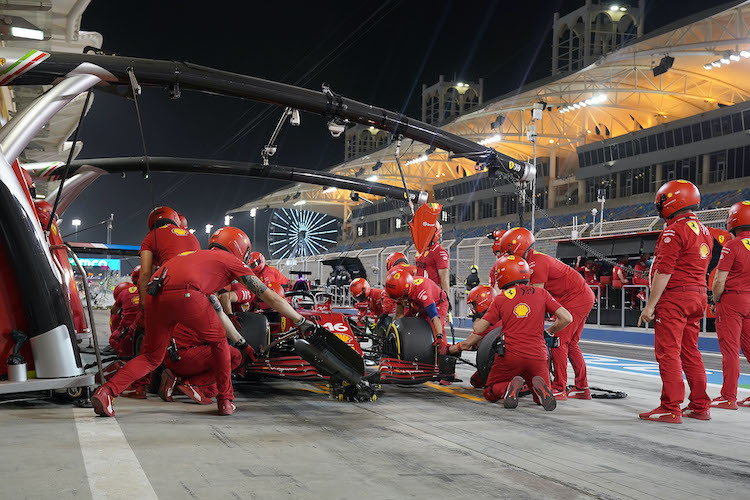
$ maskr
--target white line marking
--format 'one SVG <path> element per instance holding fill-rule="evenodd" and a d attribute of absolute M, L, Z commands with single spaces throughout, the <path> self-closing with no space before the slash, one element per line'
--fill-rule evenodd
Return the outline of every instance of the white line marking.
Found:
<path fill-rule="evenodd" d="M 653 347 L 641 345 L 628 344 L 612 342 L 608 342 L 592 340 L 585 340 L 581 339 L 578 344 L 593 344 L 610 346 L 630 348 L 646 350 L 653 351 Z M 722 357 L 720 353 L 709 352 L 701 351 L 702 355 L 718 357 Z"/>
<path fill-rule="evenodd" d="M 154 499 L 158 498 L 141 466 L 124 436 L 120 427 L 115 418 L 96 417 L 91 409 L 75 408 L 74 413 L 79 440 L 91 493 L 93 499 L 121 499 L 125 500 L 140 499 Z"/>

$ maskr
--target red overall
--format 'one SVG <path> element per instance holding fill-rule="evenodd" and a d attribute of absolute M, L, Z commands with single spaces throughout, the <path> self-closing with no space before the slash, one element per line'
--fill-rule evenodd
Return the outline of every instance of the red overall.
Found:
<path fill-rule="evenodd" d="M 187 230 L 178 227 L 172 224 L 167 224 L 149 232 L 144 239 L 141 246 L 140 251 L 149 250 L 154 256 L 154 265 L 160 266 L 168 260 L 184 252 L 200 250 L 200 245 L 196 237 Z"/>
<path fill-rule="evenodd" d="M 718 265 L 718 270 L 728 272 L 725 289 L 720 298 L 720 302 L 716 304 L 716 327 L 719 344 L 722 355 L 723 386 L 720 395 L 730 401 L 736 401 L 738 380 L 740 371 L 739 356 L 740 347 L 746 358 L 750 362 L 750 231 L 739 232 L 736 238 L 726 242 L 721 254 L 721 258 Z"/>
<path fill-rule="evenodd" d="M 270 265 L 265 265 L 262 271 L 256 274 L 257 277 L 267 285 L 273 282 L 278 284 L 285 288 L 289 287 L 289 279 L 282 274 L 278 269 Z"/>
<path fill-rule="evenodd" d="M 405 316 L 414 316 L 426 319 L 432 328 L 432 319 L 428 312 L 428 308 L 434 304 L 443 329 L 443 335 L 441 344 L 447 345 L 445 333 L 445 320 L 448 313 L 448 302 L 442 289 L 432 281 L 427 278 L 414 278 L 414 285 L 407 296 L 408 306 L 405 310 Z"/>
<path fill-rule="evenodd" d="M 484 397 L 491 402 L 496 402 L 504 397 L 508 385 L 515 376 L 522 376 L 528 387 L 533 387 L 532 378 L 540 375 L 549 386 L 548 352 L 544 339 L 544 325 L 545 313 L 553 313 L 561 307 L 548 291 L 544 289 L 521 284 L 510 288 L 497 295 L 492 304 L 482 318 L 493 324 L 502 321 L 505 344 L 505 356 L 496 355 L 484 391 Z M 534 401 L 539 402 L 535 393 Z"/>
<path fill-rule="evenodd" d="M 557 392 L 566 391 L 567 387 L 567 363 L 569 359 L 575 374 L 575 388 L 584 389 L 588 387 L 586 365 L 581 351 L 578 345 L 583 328 L 594 303 L 594 294 L 585 282 L 582 276 L 572 268 L 558 260 L 545 254 L 531 250 L 527 256 L 527 261 L 532 272 L 530 281 L 532 285 L 538 283 L 543 283 L 545 289 L 573 316 L 573 322 L 555 335 L 560 338 L 560 346 L 552 350 L 552 361 L 555 374 L 552 389 Z"/>
<path fill-rule="evenodd" d="M 180 255 L 166 262 L 163 266 L 168 270 L 166 283 L 161 293 L 155 296 L 147 295 L 145 307 L 146 332 L 141 354 L 126 364 L 107 384 L 115 395 L 120 394 L 128 384 L 154 370 L 163 361 L 173 328 L 179 323 L 200 334 L 210 347 L 213 360 L 212 364 L 218 388 L 218 399 L 233 399 L 231 380 L 230 352 L 223 325 L 206 295 L 227 286 L 239 277 L 252 275 L 251 269 L 230 253 L 216 249 L 198 251 Z"/>
<path fill-rule="evenodd" d="M 449 268 L 449 254 L 439 243 L 435 243 L 422 253 L 416 255 L 415 261 L 417 272 L 420 276 L 427 277 L 440 287 L 441 283 L 440 277 L 438 271 Z"/>
<path fill-rule="evenodd" d="M 200 335 L 179 323 L 172 332 L 172 337 L 175 341 L 180 360 L 174 363 L 169 356 L 165 357 L 164 362 L 165 367 L 171 370 L 176 376 L 184 378 L 185 382 L 201 389 L 202 395 L 208 398 L 216 397 L 218 393 L 217 382 L 214 369 L 211 343 L 219 339 L 208 339 L 204 333 Z M 230 363 L 232 371 L 239 367 L 242 361 L 242 353 L 230 345 L 229 349 L 231 359 Z"/>
<path fill-rule="evenodd" d="M 137 286 L 133 285 L 119 293 L 115 302 L 115 308 L 120 310 L 119 328 L 110 336 L 109 344 L 117 352 L 118 356 L 132 356 L 132 343 L 134 331 L 142 326 L 142 314 L 140 306 L 140 299 Z M 127 329 L 127 333 L 123 334 L 125 329 Z"/>
<path fill-rule="evenodd" d="M 667 226 L 661 233 L 657 242 L 653 267 L 659 273 L 672 275 L 655 309 L 655 354 L 663 384 L 661 399 L 663 407 L 675 413 L 680 413 L 685 391 L 682 375 L 684 370 L 690 389 L 690 408 L 700 412 L 709 408 L 710 400 L 706 393 L 706 374 L 702 358 L 697 346 L 701 320 L 707 304 L 706 285 L 706 275 L 712 252 L 713 238 L 705 227 L 699 222 L 694 214 L 690 213 L 667 220 Z"/>

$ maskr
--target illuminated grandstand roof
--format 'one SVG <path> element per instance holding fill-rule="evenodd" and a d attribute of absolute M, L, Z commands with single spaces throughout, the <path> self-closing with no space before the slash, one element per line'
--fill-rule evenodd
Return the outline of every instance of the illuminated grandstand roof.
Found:
<path fill-rule="evenodd" d="M 527 139 L 526 127 L 531 124 L 531 110 L 535 103 L 545 102 L 545 109 L 537 131 L 537 155 L 574 159 L 576 147 L 694 115 L 750 99 L 750 83 L 746 78 L 750 64 L 750 0 L 722 5 L 686 18 L 641 37 L 620 49 L 607 54 L 582 70 L 550 77 L 488 102 L 479 109 L 459 117 L 444 125 L 443 129 L 476 141 L 483 141 L 503 153 L 522 159 L 533 157 L 533 144 Z M 433 185 L 476 173 L 472 162 L 460 159 L 451 159 L 445 151 L 433 152 L 426 161 L 415 161 L 427 151 L 427 145 L 405 141 L 401 148 L 405 178 L 410 189 L 432 191 Z M 353 203 L 347 191 L 324 192 L 319 186 L 294 185 L 234 209 L 241 212 L 256 207 L 280 207 L 289 205 L 288 197 L 300 192 L 307 208 L 348 219 Z M 332 167 L 330 172 L 362 178 L 376 176 L 379 183 L 402 184 L 394 158 L 395 144 L 373 153 Z M 652 70 L 666 56 L 674 58 L 671 68 L 665 73 L 655 77 Z M 491 126 L 498 116 L 504 116 L 501 141 Z M 609 15 L 603 5 L 601 15 Z M 377 171 L 372 170 L 381 161 Z"/>

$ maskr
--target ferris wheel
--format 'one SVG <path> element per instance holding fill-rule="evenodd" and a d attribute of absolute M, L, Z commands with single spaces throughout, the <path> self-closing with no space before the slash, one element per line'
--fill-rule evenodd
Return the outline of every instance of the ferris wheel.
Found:
<path fill-rule="evenodd" d="M 336 235 L 338 231 L 338 219 L 328 215 L 310 211 L 282 208 L 273 212 L 269 225 L 268 235 L 269 249 L 272 258 L 277 259 L 292 258 L 316 255 L 326 252 L 336 243 Z"/>

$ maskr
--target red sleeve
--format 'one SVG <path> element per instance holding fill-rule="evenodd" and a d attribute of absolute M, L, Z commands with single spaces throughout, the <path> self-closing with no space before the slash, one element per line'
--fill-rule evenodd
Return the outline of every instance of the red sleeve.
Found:
<path fill-rule="evenodd" d="M 115 301 L 114 306 L 121 309 L 123 305 L 122 306 L 122 302 L 121 297 L 122 297 L 125 290 L 123 290 L 118 295 Z"/>
<path fill-rule="evenodd" d="M 218 252 L 221 256 L 227 266 L 228 271 L 232 277 L 232 280 L 236 279 L 242 276 L 254 276 L 253 271 L 246 265 L 231 253 L 227 252 Z"/>
<path fill-rule="evenodd" d="M 141 246 L 140 251 L 148 250 L 154 253 L 154 235 L 153 231 L 149 231 L 149 232 L 146 236 L 142 242 Z"/>
<path fill-rule="evenodd" d="M 545 307 L 547 312 L 551 314 L 558 310 L 561 306 L 552 296 L 550 293 L 545 290 L 543 290 L 545 294 Z"/>
<path fill-rule="evenodd" d="M 496 278 L 496 264 L 493 264 L 493 265 L 490 271 L 489 282 L 491 287 L 495 288 Z"/>
<path fill-rule="evenodd" d="M 430 304 L 435 304 L 434 298 L 431 298 L 430 294 L 427 288 L 423 288 L 417 291 L 416 297 L 417 301 L 421 304 L 422 307 L 426 309 Z"/>
<path fill-rule="evenodd" d="M 492 325 L 496 324 L 500 319 L 500 309 L 501 303 L 503 299 L 503 295 L 498 295 L 485 313 L 481 318 L 487 321 Z"/>
<path fill-rule="evenodd" d="M 722 250 L 720 258 L 718 265 L 718 270 L 727 272 L 731 271 L 734 262 L 736 257 L 736 253 L 734 249 L 736 245 L 726 245 Z"/>
<path fill-rule="evenodd" d="M 274 268 L 276 282 L 281 285 L 284 286 L 288 285 L 289 281 L 289 279 L 285 276 L 276 268 Z"/>
<path fill-rule="evenodd" d="M 549 267 L 540 254 L 536 254 L 533 263 L 531 278 L 530 283 L 547 283 L 549 280 Z"/>
<path fill-rule="evenodd" d="M 680 233 L 672 229 L 668 228 L 663 231 L 657 246 L 657 253 L 654 264 L 654 269 L 663 274 L 673 274 L 675 265 L 683 246 Z"/>
<path fill-rule="evenodd" d="M 449 268 L 449 255 L 447 251 L 443 247 L 439 247 L 437 251 L 434 254 L 434 259 L 435 265 L 438 270 L 447 269 Z"/>

